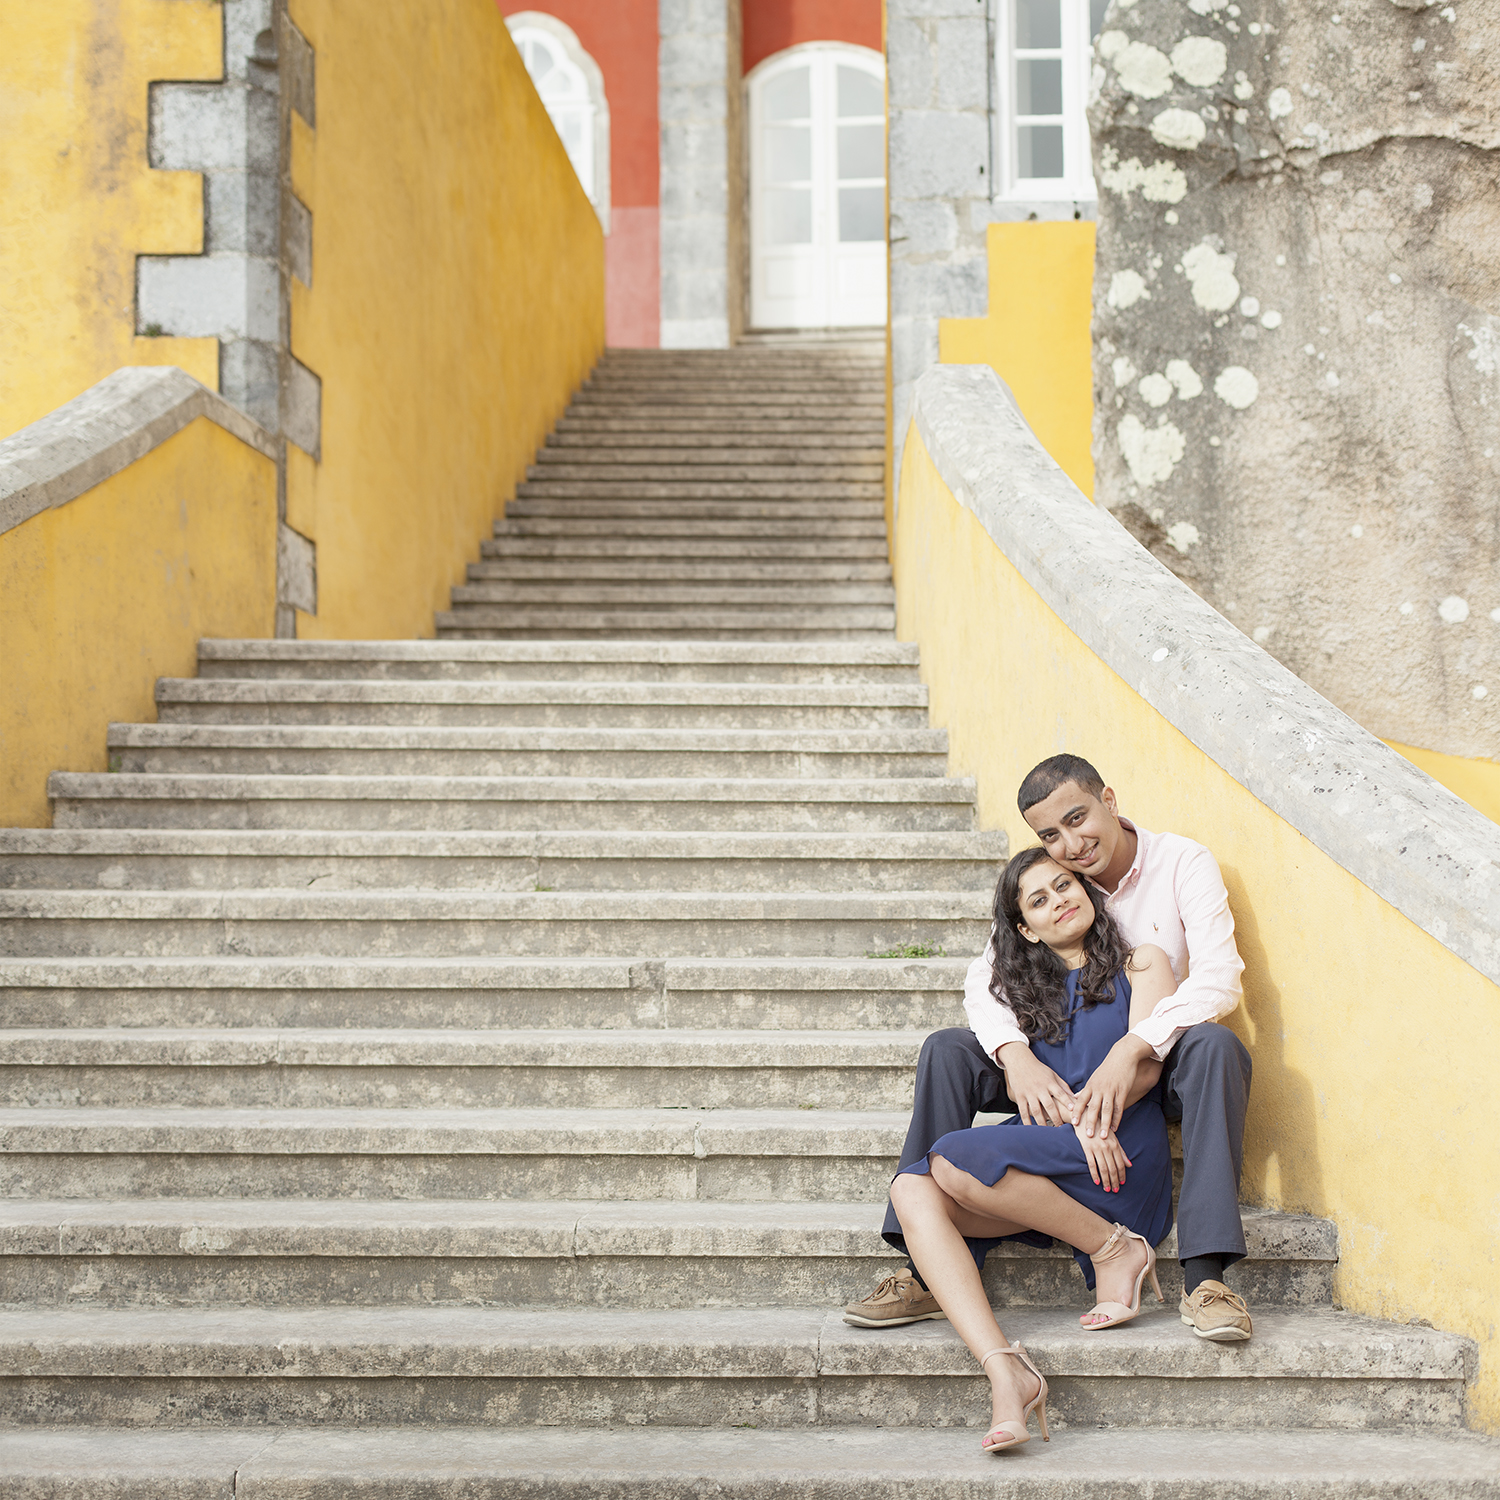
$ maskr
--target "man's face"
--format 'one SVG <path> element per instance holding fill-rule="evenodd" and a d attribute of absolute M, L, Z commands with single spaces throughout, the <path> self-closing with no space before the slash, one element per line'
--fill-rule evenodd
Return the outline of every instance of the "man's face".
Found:
<path fill-rule="evenodd" d="M 1112 790 L 1105 787 L 1101 799 L 1071 780 L 1062 784 L 1047 798 L 1028 809 L 1023 816 L 1054 860 L 1066 868 L 1086 876 L 1101 874 L 1109 865 L 1117 850 L 1122 834 L 1116 811 L 1116 800 Z"/>

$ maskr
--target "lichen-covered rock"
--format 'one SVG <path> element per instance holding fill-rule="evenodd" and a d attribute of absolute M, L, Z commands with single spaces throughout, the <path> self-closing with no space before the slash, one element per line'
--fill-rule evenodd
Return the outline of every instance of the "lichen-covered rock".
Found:
<path fill-rule="evenodd" d="M 1326 696 L 1381 737 L 1463 756 L 1500 756 L 1500 12 L 1479 0 L 1246 0 L 1115 0 L 1097 44 L 1091 119 L 1100 202 L 1094 321 L 1097 497 L 1217 608 Z"/>

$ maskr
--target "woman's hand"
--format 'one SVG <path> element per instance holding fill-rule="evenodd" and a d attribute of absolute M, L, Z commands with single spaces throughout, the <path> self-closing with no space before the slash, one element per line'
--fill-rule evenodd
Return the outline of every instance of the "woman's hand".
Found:
<path fill-rule="evenodd" d="M 1083 1147 L 1093 1181 L 1107 1192 L 1118 1192 L 1125 1181 L 1125 1169 L 1132 1165 L 1116 1138 L 1087 1136 L 1081 1126 L 1075 1126 L 1075 1132 Z"/>

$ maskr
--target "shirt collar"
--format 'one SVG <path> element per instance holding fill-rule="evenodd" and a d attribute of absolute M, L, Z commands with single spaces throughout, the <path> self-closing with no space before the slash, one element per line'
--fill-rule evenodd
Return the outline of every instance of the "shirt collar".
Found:
<path fill-rule="evenodd" d="M 1137 835 L 1137 849 L 1132 864 L 1120 881 L 1115 891 L 1105 893 L 1108 898 L 1116 897 L 1140 879 L 1144 863 L 1147 857 L 1148 848 L 1153 836 L 1125 816 L 1119 816 L 1121 827 Z M 1104 888 L 1090 878 L 1090 882 L 1102 891 Z"/>

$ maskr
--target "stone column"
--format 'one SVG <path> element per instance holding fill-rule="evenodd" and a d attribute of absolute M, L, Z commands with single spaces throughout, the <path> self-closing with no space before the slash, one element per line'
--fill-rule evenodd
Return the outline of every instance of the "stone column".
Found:
<path fill-rule="evenodd" d="M 1096 498 L 1234 623 L 1361 724 L 1387 740 L 1462 756 L 1500 755 L 1500 193 L 1500 25 L 1485 6 L 1382 0 L 1345 8 L 1331 0 L 1270 0 L 1246 9 L 1216 0 L 1143 0 L 1112 6 L 1096 49 L 1099 100 L 1090 110 L 1101 204 L 1094 305 Z"/>
<path fill-rule="evenodd" d="M 894 472 L 898 475 L 915 380 L 938 360 L 939 318 L 983 316 L 987 305 L 986 226 L 991 219 L 990 37 L 986 6 L 973 0 L 887 0 L 888 119 L 889 123 L 890 302 Z"/>
<path fill-rule="evenodd" d="M 742 318 L 736 301 L 742 294 L 740 218 L 743 214 L 738 123 L 740 114 L 740 14 L 738 0 L 659 0 L 659 68 L 661 347 L 670 348 L 728 348 Z"/>

